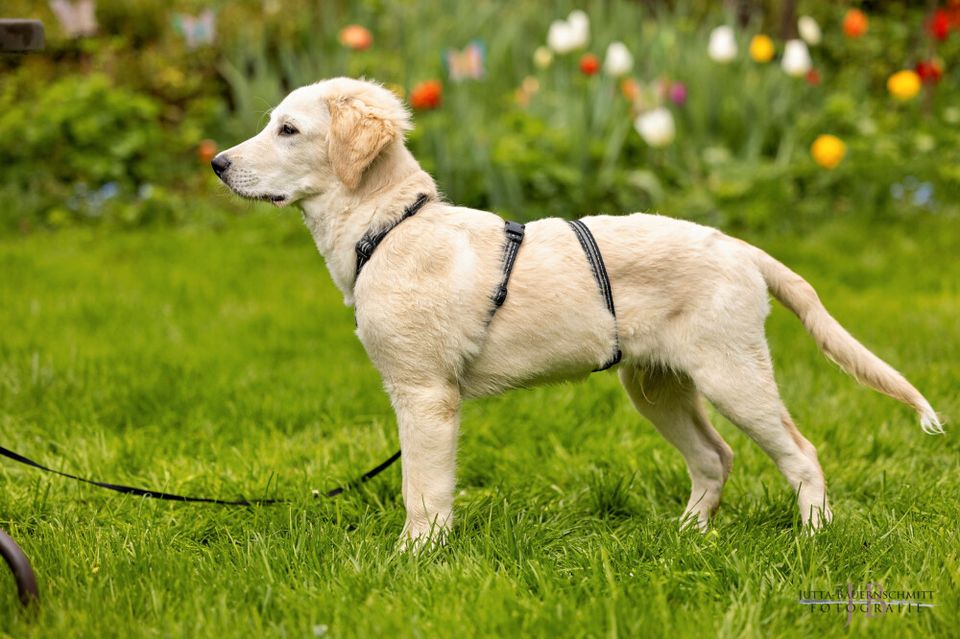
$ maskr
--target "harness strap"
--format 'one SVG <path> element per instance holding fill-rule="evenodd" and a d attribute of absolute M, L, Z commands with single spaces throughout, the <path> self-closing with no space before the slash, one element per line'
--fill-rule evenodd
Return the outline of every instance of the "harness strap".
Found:
<path fill-rule="evenodd" d="M 509 280 L 516 260 L 519 249 L 524 237 L 525 229 L 525 225 L 511 221 L 506 221 L 505 225 L 506 243 L 504 249 L 502 279 L 493 297 L 493 301 L 495 305 L 494 312 L 503 304 L 507 296 Z"/>
<path fill-rule="evenodd" d="M 614 345 L 615 353 L 603 366 L 594 370 L 594 372 L 606 370 L 620 362 L 622 354 L 619 344 L 618 332 L 616 330 L 616 314 L 610 282 L 599 248 L 592 234 L 584 223 L 580 219 L 568 222 L 576 234 L 588 261 L 602 297 L 607 308 L 613 317 L 615 330 L 614 337 Z"/>
<path fill-rule="evenodd" d="M 355 247 L 357 258 L 355 279 L 358 277 L 363 267 L 371 258 L 373 253 L 377 247 L 395 227 L 408 218 L 416 214 L 429 199 L 428 194 L 419 194 L 416 200 L 409 206 L 405 208 L 401 217 L 397 220 L 385 227 L 377 231 L 372 231 L 368 230 L 357 243 Z"/>

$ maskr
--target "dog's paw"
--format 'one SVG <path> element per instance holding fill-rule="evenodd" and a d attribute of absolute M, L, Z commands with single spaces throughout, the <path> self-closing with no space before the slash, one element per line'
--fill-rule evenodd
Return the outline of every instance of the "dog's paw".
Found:
<path fill-rule="evenodd" d="M 811 509 L 810 515 L 807 521 L 803 523 L 803 532 L 807 535 L 812 536 L 821 531 L 833 521 L 833 514 L 829 506 L 825 505 L 823 508 L 815 507 Z"/>
<path fill-rule="evenodd" d="M 434 524 L 420 525 L 408 521 L 405 525 L 398 542 L 397 549 L 403 553 L 417 553 L 424 550 L 437 548 L 446 544 L 449 531 L 449 527 Z"/>
<path fill-rule="evenodd" d="M 679 526 L 682 531 L 687 529 L 699 531 L 702 534 L 706 534 L 709 529 L 709 517 L 706 513 L 691 511 L 686 511 L 679 517 Z"/>

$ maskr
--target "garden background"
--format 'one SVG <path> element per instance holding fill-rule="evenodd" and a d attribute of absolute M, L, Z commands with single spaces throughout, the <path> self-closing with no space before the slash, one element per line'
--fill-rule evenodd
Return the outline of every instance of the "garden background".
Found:
<path fill-rule="evenodd" d="M 0 443 L 63 469 L 104 479 L 218 496 L 293 496 L 293 504 L 237 510 L 149 502 L 101 493 L 0 463 L 0 527 L 12 533 L 36 563 L 44 599 L 35 616 L 17 610 L 11 582 L 0 573 L 0 636 L 527 636 L 797 636 L 845 634 L 846 613 L 819 613 L 797 603 L 800 591 L 880 582 L 888 589 L 934 591 L 936 606 L 919 613 L 850 618 L 851 630 L 883 636 L 946 636 L 959 624 L 960 556 L 956 548 L 960 452 L 955 437 L 923 437 L 909 410 L 857 386 L 823 360 L 795 318 L 777 307 L 768 325 L 782 391 L 802 430 L 819 447 L 838 522 L 813 539 L 799 534 L 790 492 L 771 463 L 731 425 L 713 416 L 738 455 L 715 528 L 705 537 L 676 527 L 689 485 L 681 458 L 630 408 L 613 375 L 469 404 L 464 412 L 457 528 L 447 548 L 416 558 L 393 553 L 402 515 L 397 471 L 334 502 L 309 497 L 387 456 L 396 446 L 392 412 L 298 215 L 229 196 L 208 167 L 214 153 L 252 135 L 288 89 L 333 75 L 365 76 L 383 82 L 412 104 L 416 125 L 408 144 L 451 201 L 523 220 L 645 210 L 711 224 L 764 247 L 810 280 L 841 323 L 913 380 L 951 424 L 959 410 L 960 304 L 960 2 L 829 2 L 818 0 L 611 2 L 168 0 L 5 0 L 0 16 L 43 19 L 49 39 L 44 53 L 0 56 Z"/>

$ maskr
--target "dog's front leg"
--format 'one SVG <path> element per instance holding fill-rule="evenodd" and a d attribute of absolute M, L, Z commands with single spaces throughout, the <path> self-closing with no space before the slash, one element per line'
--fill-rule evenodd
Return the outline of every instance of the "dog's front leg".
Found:
<path fill-rule="evenodd" d="M 452 523 L 452 510 L 455 481 L 456 448 L 459 423 L 460 394 L 458 388 L 448 383 L 424 385 L 388 385 L 397 416 L 402 454 L 402 488 L 406 514 L 406 521 L 401 538 L 401 546 L 405 549 L 416 549 L 426 543 L 442 543 Z"/>

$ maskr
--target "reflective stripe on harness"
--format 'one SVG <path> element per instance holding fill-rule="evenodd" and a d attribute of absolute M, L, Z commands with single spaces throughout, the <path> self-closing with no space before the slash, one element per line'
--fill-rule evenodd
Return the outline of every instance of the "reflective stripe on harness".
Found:
<path fill-rule="evenodd" d="M 594 372 L 605 370 L 619 363 L 622 357 L 616 325 L 616 314 L 610 282 L 600 251 L 592 234 L 584 223 L 578 220 L 568 222 L 576 234 L 588 261 L 606 307 L 613 317 L 614 321 L 614 355 L 603 365 Z"/>
<path fill-rule="evenodd" d="M 504 252 L 501 282 L 493 296 L 494 312 L 503 304 L 506 299 L 508 292 L 508 284 L 525 231 L 525 225 L 506 220 L 505 225 L 506 243 L 504 248 Z"/>

